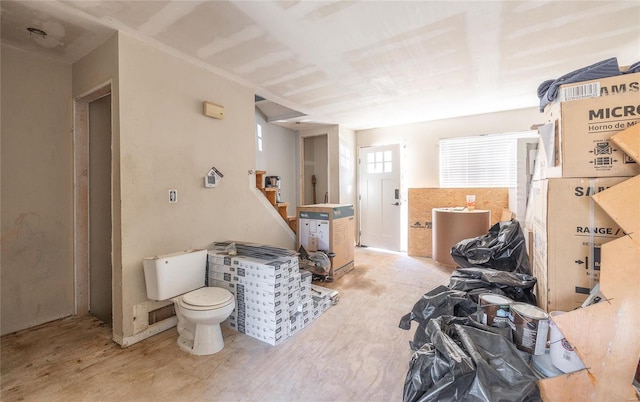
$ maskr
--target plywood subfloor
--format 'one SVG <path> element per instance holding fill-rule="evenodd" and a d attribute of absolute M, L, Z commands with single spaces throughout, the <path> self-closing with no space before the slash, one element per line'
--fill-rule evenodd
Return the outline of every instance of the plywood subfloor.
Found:
<path fill-rule="evenodd" d="M 175 328 L 123 349 L 111 341 L 110 329 L 89 316 L 72 317 L 6 336 L 1 339 L 1 389 L 0 400 L 5 401 L 204 401 L 401 401 L 403 385 L 411 354 L 408 342 L 416 330 L 405 331 L 398 328 L 399 320 L 425 292 L 440 284 L 447 284 L 451 270 L 434 264 L 428 259 L 366 249 L 355 249 L 355 269 L 334 283 L 321 285 L 340 290 L 340 301 L 310 325 L 279 346 L 273 347 L 240 333 L 224 328 L 225 348 L 220 353 L 210 356 L 196 357 L 182 352 L 176 344 L 177 334 Z"/>

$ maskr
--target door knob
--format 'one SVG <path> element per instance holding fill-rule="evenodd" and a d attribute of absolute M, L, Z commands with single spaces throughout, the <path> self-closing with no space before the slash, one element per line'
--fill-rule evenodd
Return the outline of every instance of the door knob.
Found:
<path fill-rule="evenodd" d="M 398 202 L 394 202 L 396 203 L 392 203 L 391 205 L 399 206 L 401 204 Z"/>

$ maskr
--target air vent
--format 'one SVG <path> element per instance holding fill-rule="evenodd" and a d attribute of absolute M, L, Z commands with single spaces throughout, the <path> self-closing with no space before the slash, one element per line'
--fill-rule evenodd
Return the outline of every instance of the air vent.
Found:
<path fill-rule="evenodd" d="M 171 304 L 149 312 L 148 315 L 148 320 L 150 326 L 156 323 L 167 319 L 175 316 L 175 311 L 174 306 L 175 305 Z"/>

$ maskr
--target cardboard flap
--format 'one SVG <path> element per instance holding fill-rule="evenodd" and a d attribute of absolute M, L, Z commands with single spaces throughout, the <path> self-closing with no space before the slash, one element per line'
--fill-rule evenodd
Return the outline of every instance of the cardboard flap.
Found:
<path fill-rule="evenodd" d="M 594 201 L 628 234 L 636 241 L 640 243 L 640 176 L 637 176 L 612 187 L 593 196 Z"/>
<path fill-rule="evenodd" d="M 578 392 L 580 400 L 599 401 L 606 400 L 627 400 L 632 394 L 630 384 L 636 369 L 640 352 L 640 316 L 637 312 L 640 308 L 640 248 L 627 236 L 626 236 L 602 245 L 602 260 L 601 289 L 606 299 L 595 304 L 554 317 L 554 322 L 582 360 L 587 369 L 570 375 L 557 377 L 552 381 L 543 380 L 540 385 L 545 400 L 572 400 L 569 396 Z M 584 376 L 588 373 L 590 381 L 586 382 Z M 579 388 L 569 387 L 578 384 Z"/>
<path fill-rule="evenodd" d="M 608 299 L 616 298 L 620 305 L 630 305 L 631 314 L 627 321 L 635 321 L 637 325 L 635 328 L 635 335 L 631 340 L 635 341 L 635 346 L 640 356 L 640 312 L 640 268 L 640 246 L 628 236 L 625 236 L 602 245 L 600 286 L 600 290 L 604 296 Z"/>
<path fill-rule="evenodd" d="M 636 162 L 640 164 L 640 124 L 636 124 L 622 131 L 617 133 L 611 137 L 611 140 L 618 146 L 631 158 Z"/>

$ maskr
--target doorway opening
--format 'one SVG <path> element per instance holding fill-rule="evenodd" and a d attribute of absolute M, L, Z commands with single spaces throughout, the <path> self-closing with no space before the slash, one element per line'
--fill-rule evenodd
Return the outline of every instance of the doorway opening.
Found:
<path fill-rule="evenodd" d="M 301 205 L 309 205 L 325 203 L 329 203 L 329 180 L 328 157 L 328 134 L 302 137 L 302 169 L 301 176 L 302 180 L 301 191 Z"/>
<path fill-rule="evenodd" d="M 74 103 L 74 160 L 75 252 L 75 306 L 76 314 L 80 315 L 89 313 L 107 325 L 112 326 L 113 314 L 113 287 L 112 283 L 113 269 L 112 174 L 112 162 L 111 83 L 108 83 L 76 99 Z"/>

